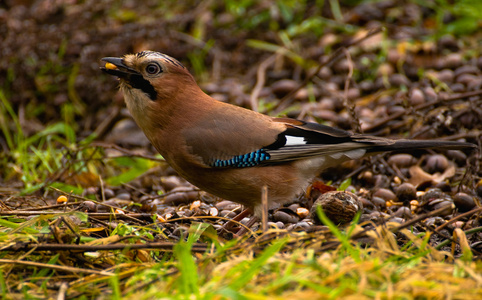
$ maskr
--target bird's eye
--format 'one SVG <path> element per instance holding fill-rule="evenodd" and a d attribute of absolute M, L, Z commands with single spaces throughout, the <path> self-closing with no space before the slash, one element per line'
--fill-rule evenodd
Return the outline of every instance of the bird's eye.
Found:
<path fill-rule="evenodd" d="M 159 73 L 161 69 L 160 66 L 154 63 L 150 63 L 152 64 L 147 65 L 145 69 L 147 73 L 152 75 L 155 74 Z"/>

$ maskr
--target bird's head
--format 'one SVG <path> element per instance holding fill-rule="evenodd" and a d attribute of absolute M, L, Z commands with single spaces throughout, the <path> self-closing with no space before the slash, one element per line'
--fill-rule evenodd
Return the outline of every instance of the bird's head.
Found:
<path fill-rule="evenodd" d="M 147 124 L 148 120 L 160 119 L 159 114 L 162 113 L 169 115 L 169 111 L 174 107 L 180 105 L 175 101 L 180 101 L 187 98 L 182 95 L 192 95 L 201 91 L 191 74 L 188 71 L 179 61 L 167 55 L 158 52 L 150 51 L 144 51 L 134 54 L 128 54 L 121 57 L 106 57 L 101 60 L 107 63 L 101 69 L 108 74 L 116 76 L 120 79 L 120 87 L 125 99 L 127 107 L 138 124 L 144 129 L 148 128 L 155 124 Z M 156 114 L 159 118 L 153 118 Z"/>

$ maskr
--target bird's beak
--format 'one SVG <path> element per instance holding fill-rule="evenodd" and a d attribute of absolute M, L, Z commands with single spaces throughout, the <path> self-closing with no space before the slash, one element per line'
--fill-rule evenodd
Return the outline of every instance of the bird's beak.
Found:
<path fill-rule="evenodd" d="M 101 70 L 111 75 L 117 76 L 117 77 L 126 79 L 132 75 L 139 75 L 139 73 L 135 70 L 129 67 L 124 64 L 124 60 L 122 58 L 112 57 L 106 57 L 101 59 L 101 60 L 106 62 L 105 67 L 101 67 Z"/>

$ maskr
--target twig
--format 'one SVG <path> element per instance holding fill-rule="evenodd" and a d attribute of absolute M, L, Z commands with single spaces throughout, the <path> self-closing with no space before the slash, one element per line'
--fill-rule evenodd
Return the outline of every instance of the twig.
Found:
<path fill-rule="evenodd" d="M 435 246 L 435 249 L 439 250 L 443 247 L 447 245 L 453 241 L 453 239 L 449 238 L 451 239 L 447 239 L 440 243 Z M 476 227 L 469 230 L 464 231 L 464 232 L 466 235 L 479 232 L 482 232 L 482 227 Z"/>
<path fill-rule="evenodd" d="M 65 298 L 66 293 L 68 289 L 68 283 L 64 282 L 62 282 L 59 289 L 57 297 L 57 300 L 64 300 Z"/>
<path fill-rule="evenodd" d="M 58 244 L 54 243 L 46 244 L 15 244 L 2 248 L 2 251 L 31 251 L 29 250 L 38 251 L 64 251 L 87 252 L 98 251 L 136 249 L 155 249 L 167 251 L 172 251 L 174 246 L 177 243 L 165 242 L 150 242 L 152 243 L 138 244 L 128 244 L 118 243 L 105 245 L 65 244 Z M 208 250 L 207 245 L 201 244 L 193 244 L 192 251 L 198 253 L 203 253 Z M 0 263 L 3 261 L 1 258 Z"/>
<path fill-rule="evenodd" d="M 86 214 L 90 217 L 94 217 L 100 219 L 124 219 L 133 220 L 137 222 L 144 223 L 136 218 L 147 218 L 151 219 L 153 214 L 143 213 L 132 213 L 128 214 L 112 213 L 98 213 L 95 212 Z M 30 216 L 43 215 L 60 214 L 64 214 L 67 212 L 61 211 L 47 211 L 49 212 L 43 211 L 7 211 L 9 212 L 0 211 L 0 216 L 4 215 L 7 216 Z"/>
<path fill-rule="evenodd" d="M 257 70 L 257 81 L 255 86 L 250 96 L 250 99 L 251 109 L 255 111 L 258 111 L 258 98 L 259 94 L 265 83 L 266 75 L 265 77 L 266 71 L 266 69 L 275 61 L 276 55 L 277 54 L 274 54 L 269 57 L 260 64 Z"/>
<path fill-rule="evenodd" d="M 96 133 L 96 139 L 100 139 L 103 138 L 112 127 L 114 125 L 115 121 L 119 119 L 121 110 L 121 106 L 115 105 L 111 113 L 107 115 L 97 127 L 94 132 L 95 135 Z"/>
<path fill-rule="evenodd" d="M 100 147 L 106 149 L 113 149 L 123 153 L 131 157 L 137 157 L 159 162 L 165 162 L 165 160 L 164 159 L 160 159 L 156 157 L 148 155 L 142 155 L 121 147 L 117 145 L 101 142 L 93 142 L 93 143 L 86 147 L 84 148 Z"/>
<path fill-rule="evenodd" d="M 262 208 L 262 232 L 265 233 L 267 232 L 268 228 L 268 189 L 266 185 L 265 184 L 262 188 L 261 192 Z"/>
<path fill-rule="evenodd" d="M 278 114 L 285 109 L 288 104 L 289 100 L 302 88 L 306 86 L 310 82 L 311 82 L 314 77 L 317 76 L 322 68 L 339 60 L 343 55 L 343 49 L 348 48 L 354 45 L 358 44 L 372 36 L 381 32 L 383 30 L 382 26 L 369 31 L 365 36 L 359 39 L 353 41 L 342 48 L 338 48 L 331 56 L 329 56 L 327 60 L 319 64 L 315 71 L 308 75 L 302 83 L 298 85 L 298 87 L 293 90 L 281 99 L 278 103 L 274 108 L 274 115 Z"/>
<path fill-rule="evenodd" d="M 395 233 L 401 230 L 417 223 L 425 219 L 430 217 L 439 215 L 443 211 L 447 210 L 447 206 L 444 206 L 436 210 L 423 214 L 419 215 L 413 219 L 409 220 L 402 224 L 396 227 L 391 230 L 394 234 Z"/>
<path fill-rule="evenodd" d="M 81 204 L 81 202 L 72 202 L 72 203 L 54 204 L 56 205 L 43 206 L 32 208 L 38 211 L 39 210 L 45 210 L 50 209 L 61 208 L 69 206 L 77 206 Z M 31 208 L 25 208 L 21 209 L 17 209 L 13 210 L 16 212 L 23 211 L 30 211 L 33 209 Z"/>
<path fill-rule="evenodd" d="M 75 267 L 71 267 L 58 265 L 47 264 L 36 262 L 26 261 L 20 260 L 0 259 L 0 263 L 3 264 L 13 264 L 29 266 L 37 267 L 42 268 L 47 268 L 56 270 L 61 271 L 73 273 L 87 273 L 99 275 L 110 276 L 114 275 L 115 274 L 110 272 L 104 271 L 100 271 L 88 269 L 84 269 Z"/>
<path fill-rule="evenodd" d="M 348 62 L 348 68 L 349 70 L 345 80 L 344 91 L 344 105 L 345 107 L 349 112 L 351 116 L 352 120 L 352 129 L 353 129 L 357 132 L 361 132 L 361 127 L 359 118 L 358 118 L 355 110 L 355 106 L 353 103 L 349 103 L 348 96 L 348 92 L 350 84 L 350 81 L 353 75 L 353 68 L 354 70 L 353 63 L 350 53 L 349 52 L 346 48 L 342 48 Z"/>
<path fill-rule="evenodd" d="M 459 215 L 449 220 L 436 228 L 435 229 L 434 231 L 437 232 L 444 228 L 450 224 L 451 224 L 462 218 L 473 215 L 474 214 L 482 211 L 482 207 L 477 207 L 479 208 L 475 208 L 469 211 Z"/>

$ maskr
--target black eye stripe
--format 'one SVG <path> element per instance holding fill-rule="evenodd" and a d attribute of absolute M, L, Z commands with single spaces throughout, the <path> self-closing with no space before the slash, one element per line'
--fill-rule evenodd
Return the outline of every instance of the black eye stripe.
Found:
<path fill-rule="evenodd" d="M 147 94 L 152 101 L 155 101 L 157 98 L 157 93 L 153 86 L 151 85 L 149 81 L 145 79 L 140 75 L 129 75 L 128 80 L 129 84 L 134 88 L 142 90 L 143 92 Z"/>

